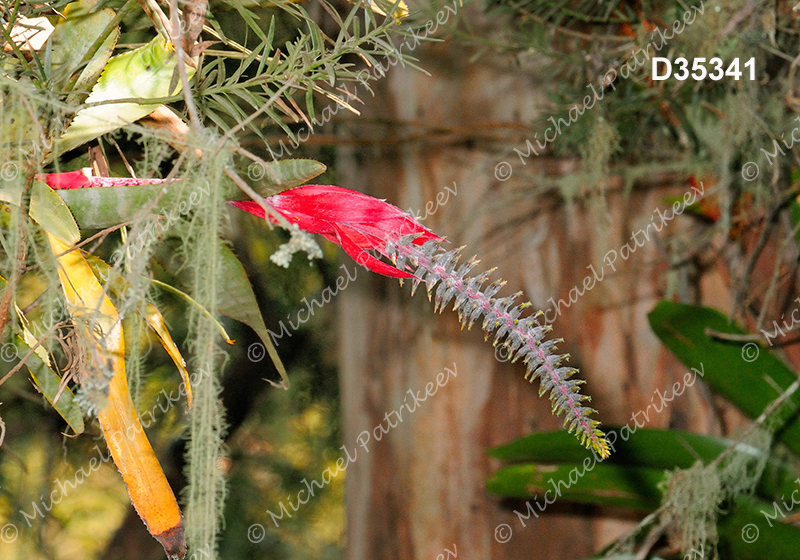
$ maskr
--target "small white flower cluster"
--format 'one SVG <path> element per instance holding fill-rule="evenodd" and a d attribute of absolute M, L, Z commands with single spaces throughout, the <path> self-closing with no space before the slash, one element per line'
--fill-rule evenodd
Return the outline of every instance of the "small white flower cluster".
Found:
<path fill-rule="evenodd" d="M 315 258 L 322 258 L 323 254 L 321 249 L 313 237 L 308 233 L 301 230 L 297 224 L 292 224 L 290 231 L 291 238 L 288 242 L 281 245 L 277 251 L 270 256 L 270 260 L 280 267 L 288 268 L 294 254 L 301 251 L 305 251 L 308 255 L 309 262 Z"/>

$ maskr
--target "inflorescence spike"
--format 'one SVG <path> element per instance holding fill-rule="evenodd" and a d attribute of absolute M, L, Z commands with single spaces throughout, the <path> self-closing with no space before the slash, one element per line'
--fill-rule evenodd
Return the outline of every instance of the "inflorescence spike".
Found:
<path fill-rule="evenodd" d="M 495 268 L 473 277 L 466 276 L 479 262 L 475 257 L 458 267 L 458 262 L 464 247 L 448 250 L 443 249 L 443 240 L 429 240 L 421 245 L 413 244 L 414 236 L 405 236 L 387 244 L 386 251 L 395 263 L 413 266 L 412 295 L 420 283 L 424 282 L 429 299 L 434 298 L 434 309 L 441 312 L 452 299 L 462 327 L 470 328 L 480 318 L 486 341 L 493 334 L 493 346 L 504 345 L 511 362 L 521 360 L 526 366 L 525 378 L 531 381 L 538 377 L 540 384 L 540 396 L 548 392 L 554 414 L 565 413 L 564 424 L 570 433 L 575 432 L 582 444 L 593 449 L 604 459 L 610 454 L 608 443 L 596 420 L 589 416 L 597 411 L 581 404 L 590 400 L 588 396 L 580 394 L 579 388 L 585 381 L 571 378 L 579 370 L 560 365 L 570 357 L 554 353 L 556 346 L 562 339 L 542 340 L 553 328 L 548 324 L 540 324 L 541 310 L 523 318 L 521 313 L 532 306 L 528 301 L 514 306 L 515 301 L 522 296 L 522 292 L 499 298 L 495 296 L 507 283 L 499 278 L 482 288 Z"/>

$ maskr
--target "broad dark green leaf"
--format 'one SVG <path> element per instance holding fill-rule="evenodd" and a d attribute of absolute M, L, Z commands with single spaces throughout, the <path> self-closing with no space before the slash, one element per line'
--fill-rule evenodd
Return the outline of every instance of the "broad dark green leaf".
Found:
<path fill-rule="evenodd" d="M 665 471 L 653 468 L 606 464 L 588 463 L 568 463 L 555 466 L 533 465 L 517 465 L 503 469 L 488 481 L 488 490 L 506 497 L 526 499 L 526 504 L 514 510 L 523 516 L 542 515 L 555 499 L 575 503 L 632 508 L 652 511 L 659 507 L 662 495 L 657 485 L 664 479 Z M 782 522 L 791 512 L 782 506 L 777 516 L 774 504 L 754 497 L 740 496 L 720 511 L 718 522 L 720 557 L 732 560 L 760 560 L 774 558 L 785 560 L 800 560 L 800 529 Z M 764 512 L 776 517 L 771 526 Z M 788 494 L 785 501 L 792 503 Z"/>
<path fill-rule="evenodd" d="M 556 498 L 572 502 L 650 510 L 658 508 L 662 496 L 656 485 L 664 479 L 664 470 L 641 467 L 630 467 L 600 463 L 590 460 L 581 464 L 541 465 L 524 464 L 506 467 L 496 472 L 487 482 L 488 491 L 507 497 L 528 498 L 537 496 L 541 507 L 545 507 L 545 498 L 551 501 Z"/>
<path fill-rule="evenodd" d="M 754 343 L 734 342 L 713 338 L 705 332 L 707 328 L 723 333 L 744 334 L 743 330 L 734 324 L 729 324 L 725 315 L 713 309 L 662 301 L 648 316 L 653 331 L 665 345 L 680 361 L 690 368 L 703 369 L 705 382 L 750 417 L 755 418 L 790 385 L 797 379 L 792 371 L 767 349 Z M 776 414 L 784 425 L 776 435 L 794 452 L 800 454 L 800 427 L 795 410 L 800 406 L 800 394 L 791 399 L 794 406 L 785 405 Z"/>
<path fill-rule="evenodd" d="M 733 560 L 764 560 L 769 559 L 800 560 L 800 529 L 784 522 L 779 514 L 776 520 L 768 520 L 762 511 L 774 516 L 775 512 L 773 504 L 750 497 L 740 496 L 735 499 L 735 506 L 726 511 L 727 515 L 720 515 L 718 529 L 720 536 L 719 550 L 721 558 L 729 558 Z M 745 538 L 750 541 L 757 534 L 757 538 L 752 542 L 746 542 Z M 791 500 L 787 497 L 791 505 Z"/>
<path fill-rule="evenodd" d="M 615 433 L 609 437 L 612 448 L 611 456 L 603 462 L 621 463 L 660 468 L 689 468 L 697 459 L 712 460 L 732 443 L 731 440 L 696 434 L 683 431 L 641 428 L 634 431 L 626 441 L 619 436 L 620 432 L 619 428 L 608 427 L 606 433 Z M 552 463 L 579 462 L 592 454 L 585 449 L 574 447 L 574 437 L 562 431 L 531 433 L 508 444 L 489 449 L 489 455 L 505 461 L 527 461 Z"/>
<path fill-rule="evenodd" d="M 733 440 L 691 433 L 677 430 L 637 429 L 626 441 L 618 435 L 622 432 L 617 428 L 606 429 L 612 449 L 611 456 L 602 463 L 667 470 L 690 468 L 698 460 L 709 463 L 732 444 Z M 569 463 L 578 464 L 587 458 L 592 458 L 592 453 L 582 448 L 575 448 L 573 436 L 562 431 L 553 431 L 527 435 L 506 445 L 490 449 L 488 454 L 508 462 L 527 462 L 551 464 Z M 797 474 L 783 463 L 770 458 L 756 492 L 769 500 L 800 488 L 795 481 Z M 742 446 L 742 452 L 750 454 L 754 452 L 753 448 Z"/>
<path fill-rule="evenodd" d="M 785 523 L 773 521 L 771 526 L 761 511 L 766 511 L 772 515 L 774 510 L 773 505 L 755 499 L 742 496 L 737 498 L 734 504 L 727 506 L 718 519 L 718 527 L 719 541 L 718 546 L 719 558 L 729 560 L 763 560 L 767 559 L 800 560 L 800 528 Z M 710 545 L 696 545 L 693 551 L 685 551 L 679 556 L 669 556 L 669 558 L 680 558 L 684 560 L 701 560 L 712 557 Z M 610 560 L 635 560 L 635 555 L 610 555 Z M 599 554 L 587 560 L 604 560 L 606 556 Z M 660 556 L 648 555 L 647 560 L 662 560 Z"/>

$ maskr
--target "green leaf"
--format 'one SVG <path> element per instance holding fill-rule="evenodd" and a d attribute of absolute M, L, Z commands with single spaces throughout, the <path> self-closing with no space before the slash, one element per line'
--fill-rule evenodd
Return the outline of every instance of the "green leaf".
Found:
<path fill-rule="evenodd" d="M 55 191 L 42 181 L 35 179 L 32 185 L 29 214 L 32 219 L 48 232 L 71 246 L 75 245 L 80 239 L 80 233 L 76 223 L 68 207 Z"/>
<path fill-rule="evenodd" d="M 759 416 L 770 403 L 795 381 L 796 375 L 774 355 L 755 343 L 734 342 L 712 338 L 704 331 L 708 328 L 721 333 L 746 334 L 736 324 L 729 324 L 725 315 L 713 309 L 662 301 L 648 316 L 653 331 L 669 350 L 686 366 L 704 370 L 704 380 L 743 412 L 752 418 Z M 800 455 L 800 424 L 792 408 L 800 405 L 800 396 L 796 395 L 775 413 L 777 419 L 786 425 L 778 432 L 777 437 L 796 453 Z"/>
<path fill-rule="evenodd" d="M 263 169 L 260 164 L 253 164 L 250 169 L 257 173 L 256 178 L 263 173 L 259 182 L 253 185 L 254 190 L 262 197 L 268 197 L 287 189 L 301 185 L 326 171 L 326 166 L 318 161 L 309 159 L 289 159 L 266 163 Z"/>
<path fill-rule="evenodd" d="M 800 560 L 800 529 L 783 522 L 781 516 L 770 523 L 762 512 L 767 511 L 771 516 L 775 514 L 774 505 L 751 497 L 740 496 L 735 499 L 735 507 L 730 508 L 727 515 L 720 516 L 718 527 L 720 538 L 719 548 L 720 558 L 729 558 L 733 560 L 762 560 L 767 559 Z M 750 540 L 757 535 L 756 541 L 750 542 L 744 541 L 746 536 Z M 792 503 L 788 495 L 787 500 Z"/>
<path fill-rule="evenodd" d="M 510 467 L 499 472 L 488 482 L 489 490 L 503 496 L 527 499 L 537 495 L 536 500 L 514 510 L 524 516 L 541 515 L 554 498 L 570 502 L 641 509 L 653 512 L 659 505 L 662 496 L 656 485 L 664 478 L 663 470 L 612 465 L 596 464 L 591 470 L 584 469 L 584 465 L 569 464 L 550 467 L 527 465 Z M 724 509 L 718 519 L 720 557 L 732 560 L 762 560 L 766 558 L 779 558 L 783 560 L 800 559 L 800 530 L 783 522 L 779 514 L 771 527 L 763 512 L 774 515 L 774 505 L 751 497 L 739 496 Z M 758 538 L 752 542 L 746 542 L 742 537 L 755 535 L 753 524 L 757 530 Z M 556 494 L 556 486 L 561 494 Z"/>
<path fill-rule="evenodd" d="M 154 279 L 152 283 L 176 295 L 185 301 L 199 309 L 202 313 L 212 321 L 222 337 L 229 344 L 233 344 L 234 342 L 229 336 L 224 327 L 214 316 L 208 309 L 204 307 L 193 298 L 183 291 L 171 285 Z"/>
<path fill-rule="evenodd" d="M 618 436 L 609 438 L 613 446 L 611 456 L 604 463 L 612 462 L 657 468 L 689 468 L 699 459 L 706 461 L 712 460 L 732 443 L 732 440 L 718 438 L 676 430 L 665 430 L 641 428 L 635 430 L 627 441 L 619 438 L 619 428 L 608 428 L 607 433 L 613 432 Z M 551 463 L 580 462 L 592 454 L 585 449 L 575 447 L 573 437 L 562 431 L 553 431 L 526 435 L 508 444 L 489 449 L 488 453 L 493 457 L 509 462 L 526 461 Z"/>
<path fill-rule="evenodd" d="M 690 468 L 698 460 L 708 464 L 732 444 L 733 440 L 675 430 L 666 430 L 639 428 L 633 432 L 627 441 L 618 436 L 622 432 L 617 428 L 608 428 L 607 432 L 613 453 L 602 463 L 667 470 Z M 491 456 L 509 462 L 527 462 L 552 464 L 569 463 L 579 464 L 592 456 L 591 452 L 575 446 L 573 437 L 562 431 L 530 434 L 503 446 L 496 447 L 489 450 Z M 789 495 L 798 488 L 794 481 L 798 475 L 784 463 L 770 458 L 756 490 L 759 495 L 771 500 L 784 494 Z M 742 451 L 749 454 L 755 452 L 752 448 L 743 446 Z"/>
<path fill-rule="evenodd" d="M 33 381 L 48 401 L 52 405 L 59 390 L 61 379 L 35 352 L 31 352 L 25 364 L 30 372 Z M 77 435 L 84 431 L 84 424 L 81 411 L 74 399 L 74 396 L 68 387 L 64 387 L 53 407 L 68 424 Z M 20 357 L 27 355 L 31 348 L 21 337 L 16 337 L 15 344 Z"/>
<path fill-rule="evenodd" d="M 113 58 L 107 64 L 86 102 L 93 103 L 135 98 L 142 100 L 164 98 L 179 93 L 181 88 L 179 79 L 175 90 L 171 92 L 170 88 L 177 65 L 177 58 L 165 40 L 158 35 L 146 45 Z M 57 142 L 54 149 L 56 155 L 64 153 L 105 133 L 110 132 L 146 116 L 155 110 L 161 103 L 106 103 L 81 109 L 65 133 Z M 191 77 L 195 70 L 192 66 L 186 65 L 187 76 Z"/>
<path fill-rule="evenodd" d="M 527 498 L 538 496 L 542 507 L 546 506 L 544 500 L 556 498 L 572 502 L 650 510 L 657 509 L 663 496 L 656 486 L 664 479 L 664 470 L 641 467 L 631 467 L 601 463 L 589 464 L 534 465 L 529 464 L 509 466 L 498 471 L 487 481 L 487 487 L 490 492 L 506 497 Z"/>
<path fill-rule="evenodd" d="M 221 314 L 244 324 L 253 329 L 259 337 L 281 377 L 281 383 L 277 385 L 287 390 L 289 386 L 288 375 L 273 344 L 265 324 L 251 285 L 244 268 L 231 250 L 220 240 L 220 251 L 221 261 L 219 271 L 218 285 L 225 287 L 217 296 L 218 310 Z M 173 251 L 166 244 L 156 249 L 156 259 L 163 269 L 174 276 L 177 281 L 188 284 L 188 270 Z"/>
<path fill-rule="evenodd" d="M 191 197 L 195 192 L 203 193 L 202 189 L 189 190 L 188 183 L 179 180 L 168 183 L 132 186 L 124 187 L 105 187 L 63 190 L 56 191 L 69 208 L 81 229 L 96 229 L 109 227 L 132 220 L 140 210 L 147 208 L 152 214 L 167 214 L 176 210 L 182 202 L 193 209 Z M 249 174 L 257 181 L 253 186 L 254 190 L 262 196 L 266 197 L 303 183 L 325 171 L 326 167 L 317 161 L 306 159 L 292 159 L 267 163 L 265 169 L 258 164 L 251 166 Z M 229 184 L 222 196 L 229 200 L 242 200 L 248 198 L 241 190 Z M 163 190 L 165 194 L 154 204 Z"/>
<path fill-rule="evenodd" d="M 115 18 L 114 11 L 106 7 L 92 12 L 97 6 L 99 0 L 81 0 L 66 5 L 63 13 L 65 17 L 58 22 L 50 38 L 48 48 L 52 49 L 52 62 L 51 79 L 54 83 L 54 88 L 63 91 L 71 76 L 80 70 L 80 74 L 72 91 L 77 92 L 88 92 L 70 97 L 67 102 L 71 104 L 82 101 L 81 97 L 85 98 L 98 79 L 111 56 L 119 36 L 119 29 L 115 27 L 85 67 L 81 68 L 76 66 L 85 57 L 96 40 L 100 38 Z"/>
<path fill-rule="evenodd" d="M 176 212 L 181 204 L 190 209 L 196 207 L 197 196 L 207 196 L 209 187 L 190 189 L 191 183 L 184 181 L 173 181 L 168 183 L 117 187 L 105 187 L 63 190 L 56 191 L 69 208 L 81 229 L 95 229 L 109 227 L 134 220 L 139 212 L 164 215 Z M 235 196 L 239 190 L 231 187 L 225 194 Z"/>
<path fill-rule="evenodd" d="M 306 103 L 306 107 L 309 117 L 312 121 L 316 121 L 316 115 L 314 107 L 313 89 L 312 84 L 308 84 L 306 91 L 305 101 Z"/>
<path fill-rule="evenodd" d="M 525 459 L 559 464 L 555 467 L 544 465 L 517 465 L 503 469 L 488 481 L 489 490 L 503 496 L 527 499 L 536 496 L 536 501 L 514 510 L 529 518 L 532 510 L 539 516 L 557 495 L 559 500 L 588 504 L 637 508 L 651 511 L 660 505 L 661 493 L 657 486 L 668 469 L 689 467 L 697 459 L 710 460 L 729 444 L 728 440 L 675 431 L 639 429 L 629 440 L 615 442 L 613 455 L 601 463 L 592 463 L 592 453 L 576 449 L 570 436 L 561 432 L 542 433 L 523 437 L 510 444 L 492 449 L 491 455 L 507 460 Z M 763 512 L 775 515 L 774 504 L 753 497 L 739 496 L 724 507 L 718 520 L 720 557 L 735 560 L 760 560 L 765 558 L 800 559 L 800 530 L 783 522 L 790 513 L 782 506 L 771 528 Z M 787 480 L 776 494 L 784 496 L 787 503 L 791 503 L 791 493 L 798 491 L 797 485 Z M 744 542 L 743 534 L 751 538 L 755 534 L 753 524 L 759 536 L 754 542 Z"/>
<path fill-rule="evenodd" d="M 273 344 L 266 327 L 251 285 L 243 266 L 229 248 L 221 243 L 221 261 L 219 284 L 226 287 L 218 297 L 218 308 L 221 313 L 252 328 L 260 338 L 282 379 L 281 387 L 285 389 L 289 389 L 289 381 L 287 373 Z"/>
<path fill-rule="evenodd" d="M 266 36 L 257 21 L 260 17 L 248 9 L 242 0 L 227 0 L 226 3 L 232 6 L 236 9 L 240 16 L 247 26 L 247 29 L 254 32 L 261 41 L 266 41 Z"/>

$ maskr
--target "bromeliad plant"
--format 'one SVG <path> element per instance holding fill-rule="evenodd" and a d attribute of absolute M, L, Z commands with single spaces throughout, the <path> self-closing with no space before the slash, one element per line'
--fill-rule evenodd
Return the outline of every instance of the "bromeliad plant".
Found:
<path fill-rule="evenodd" d="M 259 335 L 288 389 L 288 378 L 270 338 L 243 267 L 224 242 L 225 202 L 291 230 L 292 240 L 274 260 L 285 265 L 296 248 L 315 252 L 309 233 L 323 235 L 372 272 L 412 282 L 412 293 L 422 281 L 439 311 L 452 302 L 462 324 L 470 328 L 478 320 L 485 334 L 527 365 L 527 379 L 539 378 L 541 395 L 548 391 L 555 414 L 565 414 L 565 426 L 602 458 L 610 453 L 572 369 L 556 351 L 556 340 L 544 340 L 551 327 L 540 322 L 540 314 L 523 315 L 529 303 L 516 304 L 520 294 L 498 297 L 504 281 L 488 282 L 492 271 L 469 275 L 479 262 L 473 258 L 459 265 L 461 249 L 446 249 L 445 240 L 393 205 L 348 189 L 324 185 L 299 186 L 324 172 L 324 165 L 308 159 L 267 163 L 236 144 L 235 135 L 263 115 L 285 126 L 272 107 L 307 121 L 293 94 L 302 92 L 312 118 L 314 91 L 348 106 L 348 102 L 318 84 L 357 75 L 340 57 L 353 51 L 369 63 L 375 55 L 394 51 L 387 31 L 398 24 L 393 16 L 380 26 L 370 14 L 364 31 L 355 22 L 356 8 L 341 24 L 341 35 L 327 51 L 318 26 L 288 45 L 286 56 L 272 46 L 276 18 L 253 51 L 225 38 L 220 29 L 202 26 L 205 4 L 197 3 L 169 19 L 153 0 L 140 2 L 160 34 L 142 47 L 112 58 L 121 22 L 135 4 L 127 1 L 117 13 L 93 0 L 83 0 L 67 5 L 44 45 L 35 46 L 25 31 L 44 25 L 3 11 L 7 52 L 2 64 L 0 112 L 3 220 L 2 245 L 5 273 L 0 310 L 0 330 L 19 350 L 19 360 L 3 380 L 25 365 L 39 389 L 77 435 L 84 430 L 84 416 L 95 416 L 137 512 L 170 558 L 183 558 L 188 547 L 214 550 L 226 482 L 216 464 L 223 454 L 224 425 L 217 372 L 207 381 L 193 385 L 185 362 L 149 295 L 157 287 L 178 295 L 189 303 L 188 321 L 191 369 L 218 372 L 223 368 L 218 336 L 232 343 L 216 317 L 222 314 L 248 325 Z M 191 407 L 185 520 L 144 430 L 130 393 L 128 374 L 138 383 L 140 364 L 136 342 L 126 349 L 125 332 L 138 331 L 143 323 L 152 329 L 183 375 L 181 390 Z M 102 151 L 92 147 L 89 170 L 62 171 L 71 150 L 150 114 L 147 124 L 180 152 L 168 178 L 110 178 Z M 235 76 L 226 79 L 223 55 L 213 56 L 208 43 L 196 42 L 203 30 L 245 58 Z M 163 144 L 150 129 L 136 128 L 146 136 L 143 169 L 152 177 L 163 160 Z M 264 176 L 251 186 L 236 172 L 238 156 L 258 163 Z M 119 231 L 121 244 L 105 262 L 88 243 L 112 237 Z M 41 310 L 55 303 L 64 306 L 64 320 L 50 324 Z M 183 100 L 192 128 L 162 103 Z M 403 2 L 372 8 L 379 14 L 405 15 Z M 309 23 L 302 7 L 282 4 L 279 8 Z M 202 116 L 226 132 L 218 134 L 200 124 Z M 247 115 L 234 95 L 254 109 Z M 155 267 L 165 275 L 166 282 L 152 277 Z M 220 112 L 242 121 L 233 126 Z M 253 66 L 258 79 L 244 77 Z"/>
<path fill-rule="evenodd" d="M 469 328 L 480 319 L 487 338 L 493 334 L 495 345 L 502 342 L 514 362 L 520 358 L 527 366 L 527 378 L 540 380 L 540 395 L 548 391 L 555 415 L 565 413 L 565 427 L 602 458 L 609 456 L 608 444 L 596 421 L 589 416 L 596 411 L 582 404 L 589 398 L 578 391 L 583 380 L 570 379 L 578 370 L 562 365 L 565 357 L 556 352 L 556 340 L 543 340 L 550 327 L 539 322 L 540 313 L 525 317 L 521 316 L 530 303 L 515 304 L 521 293 L 503 297 L 495 297 L 506 283 L 499 279 L 485 286 L 493 270 L 469 277 L 478 262 L 475 258 L 459 265 L 462 248 L 448 250 L 443 246 L 444 240 L 395 206 L 355 191 L 329 185 L 308 185 L 291 189 L 267 198 L 264 202 L 279 215 L 271 218 L 278 224 L 281 217 L 302 231 L 319 234 L 339 245 L 360 264 L 372 271 L 386 276 L 412 280 L 412 293 L 424 281 L 429 298 L 435 294 L 435 308 L 440 311 L 452 301 L 462 323 Z M 125 462 L 132 457 L 154 457 L 144 435 L 135 443 L 122 438 L 129 448 L 112 445 L 128 425 L 139 425 L 127 391 L 118 315 L 83 255 L 74 251 L 75 235 L 67 243 L 57 238 L 45 228 L 59 264 L 59 274 L 74 321 L 90 315 L 104 334 L 96 343 L 96 356 L 89 356 L 88 361 L 108 361 L 111 355 L 112 371 L 108 405 L 100 410 L 99 418 L 116 462 L 127 482 L 132 501 L 151 531 L 164 545 L 168 555 L 180 556 L 184 545 L 176 539 L 183 531 L 180 514 L 157 462 L 130 466 Z M 113 197 L 117 189 L 143 189 L 143 185 L 126 187 L 90 187 L 68 194 L 67 200 L 79 206 L 83 196 Z M 232 205 L 263 218 L 267 213 L 254 201 L 231 201 Z M 153 509 L 159 517 L 153 520 L 141 505 L 156 496 L 169 502 Z M 49 175 L 44 179 L 56 188 L 69 181 L 74 181 L 73 176 Z M 61 208 L 67 225 L 67 206 L 55 199 L 52 206 Z M 74 295 L 72 286 L 83 287 L 88 292 L 81 296 Z M 51 230 L 61 229 L 53 219 L 45 219 Z M 393 266 L 379 259 L 370 250 L 392 260 Z M 242 269 L 231 253 L 228 258 L 232 267 Z M 186 394 L 191 402 L 191 387 L 185 374 Z M 162 339 L 168 349 L 173 348 L 167 332 Z M 38 181 L 38 191 L 49 193 L 48 188 Z M 97 275 L 108 282 L 108 266 L 104 273 Z M 152 307 L 152 316 L 159 318 L 159 312 Z M 269 337 L 262 336 L 263 342 L 270 344 Z M 141 426 L 136 426 L 136 434 L 142 434 Z M 176 364 L 182 363 L 178 352 Z"/>
<path fill-rule="evenodd" d="M 268 204 L 290 223 L 309 233 L 316 233 L 339 245 L 356 261 L 376 273 L 412 281 L 412 294 L 423 281 L 430 299 L 435 293 L 435 308 L 441 312 L 452 300 L 462 325 L 471 328 L 479 319 L 486 338 L 494 336 L 493 345 L 504 344 L 513 363 L 521 358 L 527 367 L 526 378 L 540 380 L 540 395 L 549 392 L 554 414 L 565 414 L 565 425 L 569 432 L 575 432 L 582 444 L 592 448 L 603 458 L 609 454 L 608 445 L 596 421 L 590 417 L 594 410 L 581 404 L 590 398 L 578 392 L 583 380 L 571 378 L 578 370 L 561 364 L 567 358 L 555 352 L 557 340 L 543 340 L 552 327 L 540 322 L 541 312 L 526 317 L 522 314 L 531 304 L 527 302 L 515 305 L 522 293 L 501 297 L 494 297 L 507 283 L 499 279 L 484 287 L 494 269 L 472 276 L 468 276 L 479 262 L 475 257 L 459 265 L 463 248 L 445 250 L 443 238 L 426 229 L 409 215 L 393 205 L 355 191 L 333 186 L 310 185 L 295 188 L 267 199 Z M 231 202 L 231 204 L 264 219 L 265 211 L 254 201 Z M 392 260 L 393 268 L 371 254 L 370 249 Z"/>

